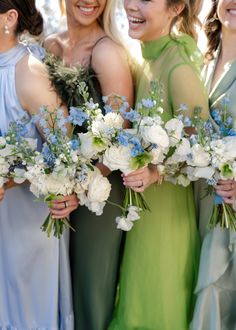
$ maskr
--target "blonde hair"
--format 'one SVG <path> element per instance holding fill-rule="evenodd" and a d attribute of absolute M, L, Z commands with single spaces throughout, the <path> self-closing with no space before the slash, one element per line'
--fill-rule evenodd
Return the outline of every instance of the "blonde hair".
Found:
<path fill-rule="evenodd" d="M 102 16 L 100 20 L 100 23 L 106 35 L 112 39 L 115 42 L 123 45 L 122 39 L 116 23 L 117 19 L 116 18 L 116 10 L 118 1 L 116 0 L 106 0 L 106 5 Z"/>
<path fill-rule="evenodd" d="M 202 0 L 167 0 L 167 6 L 172 6 L 183 3 L 184 4 L 184 8 L 179 15 L 175 17 L 173 21 L 172 20 L 171 28 L 175 25 L 178 31 L 189 35 L 195 39 L 196 40 L 197 40 L 197 36 L 196 27 L 201 25 L 198 15 L 200 11 L 202 4 Z"/>

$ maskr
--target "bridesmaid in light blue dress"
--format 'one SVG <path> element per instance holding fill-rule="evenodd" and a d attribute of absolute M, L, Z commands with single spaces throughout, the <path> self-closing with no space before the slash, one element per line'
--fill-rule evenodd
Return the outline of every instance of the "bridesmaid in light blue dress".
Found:
<path fill-rule="evenodd" d="M 204 188 L 202 183 L 197 185 L 200 232 L 203 240 L 200 263 L 198 280 L 196 289 L 197 299 L 191 330 L 236 330 L 236 315 L 235 311 L 236 303 L 236 232 L 228 229 L 222 229 L 219 225 L 214 229 L 207 231 L 207 224 L 210 218 L 213 205 L 213 199 L 210 195 L 206 198 L 201 198 L 204 194 Z M 207 56 L 210 61 L 205 69 L 205 78 L 206 84 L 209 94 L 210 113 L 215 109 L 222 109 L 223 105 L 222 101 L 226 96 L 229 100 L 228 113 L 232 117 L 234 122 L 236 122 L 236 50 L 235 46 L 236 42 L 236 2 L 227 0 L 213 0 L 212 9 L 208 17 L 206 28 L 208 39 L 208 49 Z M 236 189 L 234 181 L 221 181 L 217 186 L 217 194 L 223 196 L 225 203 L 231 204 L 235 201 Z"/>
<path fill-rule="evenodd" d="M 55 330 L 59 329 L 73 330 L 73 315 L 71 298 L 70 277 L 67 250 L 68 237 L 65 235 L 59 240 L 53 237 L 49 238 L 39 228 L 49 211 L 44 204 L 34 202 L 35 197 L 30 193 L 28 184 L 23 184 L 6 189 L 4 198 L 0 203 L 0 329 L 19 330 Z M 0 5 L 0 129 L 2 134 L 7 133 L 9 123 L 14 120 L 19 119 L 24 115 L 30 117 L 31 112 L 36 112 L 43 103 L 52 108 L 59 104 L 58 98 L 50 89 L 50 85 L 42 63 L 32 54 L 27 46 L 18 43 L 17 36 L 26 29 L 32 34 L 37 35 L 41 33 L 43 24 L 41 14 L 35 9 L 35 1 L 31 0 L 1 0 Z M 42 142 L 36 127 L 32 124 L 27 124 L 28 137 L 38 138 L 38 147 Z"/>

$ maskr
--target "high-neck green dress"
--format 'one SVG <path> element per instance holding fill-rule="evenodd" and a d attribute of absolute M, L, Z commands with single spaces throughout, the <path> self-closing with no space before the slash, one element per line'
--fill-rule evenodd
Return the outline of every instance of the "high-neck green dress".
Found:
<path fill-rule="evenodd" d="M 117 296 L 117 303 L 113 320 L 110 326 L 109 330 L 183 330 L 188 329 L 193 307 L 193 294 L 198 265 L 199 244 L 196 226 L 195 212 L 192 186 L 185 188 L 164 181 L 161 185 L 154 184 L 145 190 L 145 198 L 152 212 L 142 213 L 141 219 L 135 223 L 134 227 L 127 235 L 124 253 L 123 263 L 121 268 L 119 290 Z M 195 58 L 197 61 L 197 49 L 194 41 L 188 36 L 179 37 L 175 40 L 168 36 L 142 44 L 142 52 L 144 60 L 144 65 L 137 83 L 137 101 L 146 96 L 149 89 L 150 80 L 160 79 L 163 86 L 164 112 L 163 119 L 168 120 L 176 114 L 181 104 L 188 105 L 190 116 L 195 106 L 201 106 L 204 112 L 207 108 L 207 96 L 195 65 Z"/>

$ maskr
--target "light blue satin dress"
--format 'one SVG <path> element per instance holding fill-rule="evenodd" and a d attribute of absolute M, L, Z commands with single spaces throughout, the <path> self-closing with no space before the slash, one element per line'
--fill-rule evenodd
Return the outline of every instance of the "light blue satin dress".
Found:
<path fill-rule="evenodd" d="M 49 238 L 41 231 L 40 227 L 48 212 L 47 206 L 34 201 L 35 197 L 30 193 L 27 183 L 7 190 L 4 200 L 0 204 L 0 330 L 42 330 L 73 329 L 73 315 L 71 297 L 70 276 L 68 258 L 68 232 L 59 240 L 53 237 Z M 15 82 L 15 66 L 23 57 L 28 55 L 30 51 L 27 46 L 20 44 L 4 53 L 0 53 L 0 129 L 3 134 L 7 132 L 8 126 L 11 121 L 22 117 L 25 113 L 21 106 L 16 93 Z M 34 125 L 31 124 L 27 126 L 30 137 L 41 139 Z"/>
<path fill-rule="evenodd" d="M 201 254 L 198 280 L 195 292 L 197 297 L 193 320 L 191 326 L 191 330 L 236 330 L 236 232 L 225 229 L 221 229 L 219 225 L 215 228 L 211 230 L 207 230 L 207 225 L 211 214 L 214 201 L 212 195 L 202 199 L 206 185 L 202 182 L 196 185 L 196 193 L 198 202 L 199 226 L 202 239 L 203 240 Z M 208 66 L 205 71 L 206 83 L 209 93 L 209 102 L 210 110 L 222 108 L 221 100 L 227 96 L 230 101 L 228 112 L 232 116 L 234 121 L 236 120 L 236 60 L 229 65 L 212 90 L 211 84 L 217 61 L 217 56 Z"/>

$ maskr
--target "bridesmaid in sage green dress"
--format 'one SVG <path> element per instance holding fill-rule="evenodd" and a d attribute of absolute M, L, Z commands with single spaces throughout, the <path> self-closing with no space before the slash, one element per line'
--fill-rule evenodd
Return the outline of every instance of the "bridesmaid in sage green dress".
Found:
<path fill-rule="evenodd" d="M 71 233 L 70 240 L 70 254 L 75 323 L 75 329 L 82 330 L 103 330 L 107 328 L 112 316 L 117 282 L 117 277 L 121 255 L 122 232 L 116 229 L 115 218 L 119 209 L 107 204 L 104 209 L 104 213 L 99 217 L 92 213 L 84 206 L 79 206 L 77 210 L 71 214 L 71 222 L 76 231 Z M 45 42 L 46 48 L 61 59 L 66 66 L 73 67 L 80 65 L 86 70 L 93 71 L 95 94 L 96 99 L 101 103 L 101 95 L 111 95 L 109 99 L 112 102 L 112 93 L 125 96 L 131 105 L 133 101 L 133 87 L 131 74 L 124 48 L 119 40 L 114 18 L 116 2 L 115 0 L 78 1 L 72 0 L 65 0 L 68 30 L 64 32 L 50 36 Z M 109 175 L 109 179 L 112 184 L 112 189 L 110 199 L 118 204 L 122 204 L 123 188 L 121 174 L 116 172 Z M 104 175 L 108 175 L 108 169 L 101 164 L 97 164 L 103 172 Z M 70 85 L 65 81 L 65 88 L 70 89 Z M 75 78 L 80 79 L 79 74 L 75 71 Z M 78 106 L 79 104 L 74 103 L 69 105 Z"/>
<path fill-rule="evenodd" d="M 196 225 L 195 212 L 192 186 L 186 187 L 178 186 L 167 182 L 157 185 L 159 175 L 155 167 L 146 167 L 132 173 L 124 178 L 124 184 L 139 192 L 143 192 L 151 212 L 142 213 L 141 219 L 136 222 L 132 230 L 127 233 L 116 306 L 113 320 L 108 330 L 183 330 L 188 329 L 192 314 L 193 304 L 193 293 L 198 265 L 199 243 Z M 150 85 L 150 81 L 157 79 L 161 81 L 163 89 L 164 109 L 163 118 L 164 122 L 174 116 L 182 103 L 187 104 L 190 117 L 195 106 L 201 106 L 203 110 L 203 115 L 207 117 L 207 96 L 199 76 L 195 58 L 200 58 L 194 38 L 194 11 L 197 7 L 193 8 L 189 1 L 157 0 L 150 1 L 134 0 L 125 0 L 125 8 L 129 22 L 129 35 L 141 41 L 142 53 L 144 60 L 143 69 L 137 83 L 137 102 L 147 95 Z M 181 23 L 176 25 L 179 34 L 169 32 L 173 23 Z"/>
<path fill-rule="evenodd" d="M 196 185 L 197 187 L 196 192 L 198 203 L 200 230 L 203 241 L 201 255 L 198 281 L 196 289 L 197 299 L 192 326 L 191 328 L 195 330 L 230 330 L 236 329 L 236 315 L 235 311 L 236 299 L 236 232 L 228 229 L 221 229 L 218 225 L 215 229 L 207 231 L 207 224 L 209 220 L 214 202 L 213 197 L 201 198 L 204 194 L 205 185 L 201 184 Z M 212 8 L 207 18 L 205 29 L 208 37 L 208 49 L 206 55 L 208 60 L 208 64 L 204 70 L 205 82 L 209 95 L 210 113 L 214 110 L 223 108 L 222 101 L 226 96 L 229 100 L 228 113 L 232 117 L 235 123 L 236 117 L 236 50 L 235 46 L 236 42 L 236 5 L 235 1 L 219 0 L 212 2 Z M 225 202 L 232 204 L 236 193 L 235 181 L 220 181 L 217 186 L 217 194 L 222 196 Z"/>

